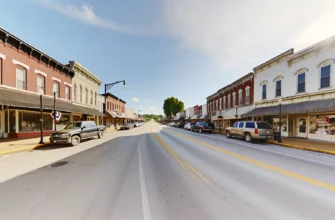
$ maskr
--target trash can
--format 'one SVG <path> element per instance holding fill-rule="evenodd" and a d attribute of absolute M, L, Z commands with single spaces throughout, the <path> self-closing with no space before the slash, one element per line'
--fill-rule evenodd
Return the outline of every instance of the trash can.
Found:
<path fill-rule="evenodd" d="M 279 138 L 280 132 L 274 132 L 274 140 L 277 140 L 278 142 Z"/>

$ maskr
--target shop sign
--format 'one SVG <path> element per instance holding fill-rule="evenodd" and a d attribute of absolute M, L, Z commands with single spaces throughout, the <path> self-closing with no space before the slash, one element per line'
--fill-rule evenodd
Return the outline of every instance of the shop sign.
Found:
<path fill-rule="evenodd" d="M 330 120 L 329 116 L 321 116 L 317 118 L 316 121 L 318 124 L 325 124 L 330 122 Z"/>
<path fill-rule="evenodd" d="M 60 120 L 62 115 L 61 112 L 57 111 L 56 112 L 55 116 L 56 118 L 56 122 L 59 122 Z M 54 112 L 53 110 L 50 114 L 51 118 L 54 119 Z"/>

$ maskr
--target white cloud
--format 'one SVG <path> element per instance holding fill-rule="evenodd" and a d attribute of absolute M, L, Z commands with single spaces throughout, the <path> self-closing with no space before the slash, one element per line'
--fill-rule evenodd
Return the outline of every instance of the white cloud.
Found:
<path fill-rule="evenodd" d="M 222 0 L 164 0 L 163 12 L 163 16 L 168 34 L 181 41 L 184 47 L 207 54 L 218 66 L 224 69 L 240 69 L 241 71 L 250 71 L 258 62 L 265 61 L 292 47 L 297 47 L 315 42 L 335 33 L 332 23 L 335 19 L 335 1 L 331 0 L 321 0 L 316 2 L 315 0 L 282 0 L 278 1 L 258 0 L 238 0 L 234 1 Z"/>
<path fill-rule="evenodd" d="M 56 11 L 81 22 L 90 25 L 110 30 L 122 32 L 130 32 L 130 29 L 124 26 L 120 25 L 113 21 L 104 19 L 100 17 L 95 13 L 93 8 L 92 6 L 88 4 L 84 4 L 80 6 L 65 4 L 64 5 L 57 1 L 47 0 L 33 0 L 33 1 L 46 7 Z"/>
<path fill-rule="evenodd" d="M 151 105 L 150 110 L 156 110 L 158 108 L 154 106 L 152 106 Z"/>
<path fill-rule="evenodd" d="M 140 99 L 139 99 L 135 97 L 133 97 L 132 100 L 134 102 L 140 102 Z"/>

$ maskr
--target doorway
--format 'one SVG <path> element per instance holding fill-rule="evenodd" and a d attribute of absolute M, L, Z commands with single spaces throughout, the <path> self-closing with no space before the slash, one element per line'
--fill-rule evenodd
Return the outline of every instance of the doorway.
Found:
<path fill-rule="evenodd" d="M 296 122 L 295 124 L 295 118 L 288 118 L 288 136 L 291 137 L 296 137 L 295 126 Z"/>
<path fill-rule="evenodd" d="M 5 125 L 4 114 L 3 112 L 0 112 L 0 138 L 4 138 L 5 129 Z"/>
<path fill-rule="evenodd" d="M 298 123 L 297 126 L 298 131 L 297 134 L 299 135 L 297 135 L 298 137 L 307 138 L 307 120 L 304 116 L 304 118 L 298 118 L 297 123 Z"/>

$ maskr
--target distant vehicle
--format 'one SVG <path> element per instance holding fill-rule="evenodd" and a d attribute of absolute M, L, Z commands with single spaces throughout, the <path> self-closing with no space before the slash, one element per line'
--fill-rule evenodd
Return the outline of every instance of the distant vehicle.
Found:
<path fill-rule="evenodd" d="M 170 122 L 166 125 L 171 126 L 173 126 L 177 123 L 173 122 Z"/>
<path fill-rule="evenodd" d="M 123 124 L 120 129 L 123 130 L 128 130 L 134 128 L 134 124 L 130 123 L 125 123 L 127 124 Z"/>
<path fill-rule="evenodd" d="M 191 131 L 196 131 L 200 133 L 206 132 L 211 133 L 214 131 L 214 125 L 213 123 L 205 122 L 197 122 L 192 128 L 191 126 Z"/>
<path fill-rule="evenodd" d="M 256 139 L 263 141 L 273 138 L 274 132 L 273 134 L 273 129 L 270 124 L 269 124 L 265 122 L 245 121 L 241 121 L 239 122 L 235 122 L 233 126 L 234 127 L 230 127 L 226 128 L 226 136 L 227 138 L 236 137 L 243 138 L 243 139 L 248 142 L 252 142 L 255 138 Z"/>
<path fill-rule="evenodd" d="M 81 141 L 81 140 L 91 138 L 97 136 L 98 138 L 102 138 L 104 134 L 106 127 L 104 126 L 97 126 L 94 121 L 81 121 L 79 122 L 74 122 L 70 123 L 62 130 L 57 131 L 52 133 L 49 139 L 50 143 L 63 144 L 70 144 L 74 146 L 78 145 Z"/>
<path fill-rule="evenodd" d="M 140 126 L 138 122 L 133 122 L 134 127 L 139 127 Z"/>
<path fill-rule="evenodd" d="M 185 122 L 179 122 L 174 126 L 178 128 L 183 128 L 185 124 Z"/>
<path fill-rule="evenodd" d="M 188 130 L 192 130 L 190 129 L 196 124 L 194 123 L 189 123 L 191 122 L 187 123 L 184 125 L 184 129 Z"/>

